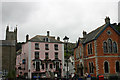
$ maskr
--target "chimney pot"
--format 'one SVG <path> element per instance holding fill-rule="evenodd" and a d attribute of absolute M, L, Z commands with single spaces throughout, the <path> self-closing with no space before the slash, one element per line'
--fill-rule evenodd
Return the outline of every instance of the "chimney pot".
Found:
<path fill-rule="evenodd" d="M 87 32 L 85 31 L 83 31 L 83 36 L 84 38 L 86 34 L 87 36 Z"/>
<path fill-rule="evenodd" d="M 60 41 L 60 37 L 57 37 L 57 40 Z"/>
<path fill-rule="evenodd" d="M 29 39 L 29 35 L 27 33 L 26 38 L 26 43 Z"/>
<path fill-rule="evenodd" d="M 50 32 L 48 30 L 47 32 L 47 36 L 50 36 Z"/>

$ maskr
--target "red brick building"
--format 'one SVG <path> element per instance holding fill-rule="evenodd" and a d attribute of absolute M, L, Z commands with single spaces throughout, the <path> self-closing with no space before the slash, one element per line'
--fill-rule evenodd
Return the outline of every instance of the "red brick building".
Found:
<path fill-rule="evenodd" d="M 92 76 L 103 75 L 105 76 L 114 75 L 120 72 L 120 33 L 116 30 L 115 29 L 112 25 L 111 23 L 110 25 L 110 19 L 111 18 L 107 17 L 105 19 L 105 24 L 99 27 L 95 30 L 87 34 L 84 30 L 83 33 L 83 38 L 79 38 L 78 41 L 77 45 L 74 49 L 75 65 L 77 75 L 78 73 L 81 77 L 82 76 L 86 73 L 88 73 Z"/>

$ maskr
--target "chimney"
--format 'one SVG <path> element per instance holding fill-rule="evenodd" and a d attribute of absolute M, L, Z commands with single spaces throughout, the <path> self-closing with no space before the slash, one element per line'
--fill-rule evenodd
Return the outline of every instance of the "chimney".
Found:
<path fill-rule="evenodd" d="M 60 37 L 57 37 L 57 40 L 60 41 Z"/>
<path fill-rule="evenodd" d="M 86 34 L 87 36 L 87 32 L 85 31 L 83 31 L 83 36 L 84 38 Z"/>
<path fill-rule="evenodd" d="M 107 17 L 105 19 L 105 24 L 109 24 L 110 23 L 110 19 L 111 18 Z"/>
<path fill-rule="evenodd" d="M 7 33 L 9 30 L 9 26 L 7 26 L 6 31 Z"/>
<path fill-rule="evenodd" d="M 47 36 L 50 36 L 49 31 L 47 31 Z"/>
<path fill-rule="evenodd" d="M 27 33 L 26 38 L 26 43 L 29 39 L 29 35 Z"/>

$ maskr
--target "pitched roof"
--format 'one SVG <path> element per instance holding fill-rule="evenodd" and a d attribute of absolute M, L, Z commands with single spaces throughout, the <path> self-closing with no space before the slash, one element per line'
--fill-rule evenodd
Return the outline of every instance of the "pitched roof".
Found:
<path fill-rule="evenodd" d="M 101 25 L 103 26 L 99 27 L 91 32 L 85 35 L 82 41 L 84 41 L 81 43 L 86 43 L 95 39 L 95 38 L 98 34 L 105 26 L 106 25 Z"/>
<path fill-rule="evenodd" d="M 110 24 L 105 24 L 101 26 L 89 33 L 85 35 L 83 39 L 82 40 L 83 45 L 84 44 L 89 42 L 98 38 L 101 33 L 109 26 L 116 32 L 120 35 L 120 33 Z"/>
<path fill-rule="evenodd" d="M 48 38 L 48 42 L 51 43 L 62 43 L 62 42 L 56 39 L 54 39 L 56 38 L 52 36 L 48 36 L 36 35 L 36 36 L 30 39 L 29 41 L 34 42 L 45 42 L 45 39 Z"/>

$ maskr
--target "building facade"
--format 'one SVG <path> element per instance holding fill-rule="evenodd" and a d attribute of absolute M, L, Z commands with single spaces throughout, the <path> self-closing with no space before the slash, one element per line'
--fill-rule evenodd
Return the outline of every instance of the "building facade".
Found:
<path fill-rule="evenodd" d="M 114 75 L 118 74 L 120 71 L 120 66 L 119 68 L 120 64 L 120 34 L 112 25 L 111 23 L 110 25 L 110 19 L 111 18 L 107 17 L 105 19 L 105 24 L 99 27 L 95 30 L 87 34 L 84 30 L 83 33 L 83 38 L 79 38 L 78 41 L 77 45 L 74 49 L 75 65 L 76 70 L 76 74 L 80 75 L 78 76 L 82 76 L 86 73 L 88 73 L 92 76 L 103 75 L 107 77 L 107 76 Z"/>
<path fill-rule="evenodd" d="M 28 39 L 29 36 L 27 34 L 26 39 L 27 42 L 26 43 L 22 45 L 22 50 L 18 52 L 17 58 L 16 61 L 17 75 L 23 75 L 29 78 L 34 78 L 35 76 L 42 77 L 52 77 L 52 76 L 56 77 L 60 77 L 64 75 L 63 73 L 64 65 L 63 66 L 64 62 L 64 44 L 61 42 L 59 36 L 56 40 L 55 37 L 49 35 L 49 31 L 48 31 L 46 36 L 37 35 L 29 40 Z"/>
<path fill-rule="evenodd" d="M 70 56 L 69 59 L 65 59 L 65 63 L 64 63 L 64 66 L 65 68 L 64 68 L 64 75 L 67 78 L 67 69 L 68 69 L 68 78 L 73 77 L 75 72 L 75 67 L 74 68 L 75 64 L 74 64 L 74 56 Z M 68 66 L 67 65 L 68 64 Z M 68 67 L 68 68 L 67 68 Z"/>
<path fill-rule="evenodd" d="M 15 31 L 9 31 L 9 26 L 7 26 L 6 33 L 6 39 L 5 40 L 1 40 L 0 43 L 0 47 L 1 51 L 0 54 L 1 58 L 0 62 L 1 60 L 1 65 L 0 65 L 3 75 L 6 76 L 7 74 L 8 73 L 14 71 L 15 71 L 15 66 L 16 62 L 15 64 L 16 60 L 16 50 L 17 36 L 17 27 L 13 30 Z"/>

